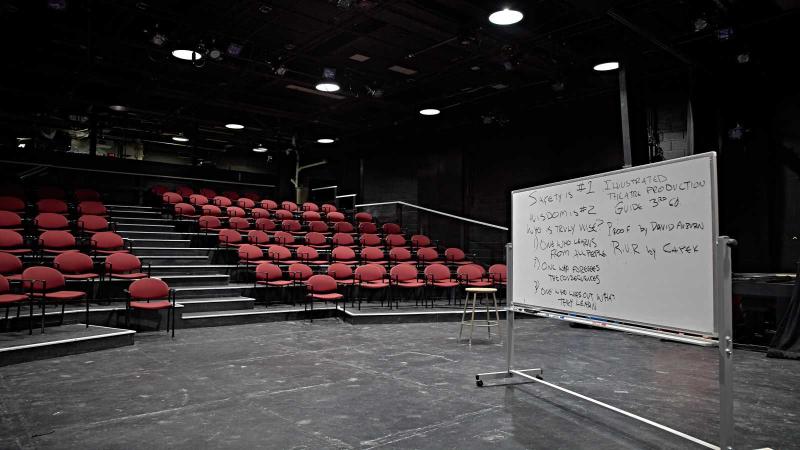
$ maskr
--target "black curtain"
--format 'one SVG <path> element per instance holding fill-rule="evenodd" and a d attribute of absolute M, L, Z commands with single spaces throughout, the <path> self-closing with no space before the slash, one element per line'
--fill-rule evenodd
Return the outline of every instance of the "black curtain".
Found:
<path fill-rule="evenodd" d="M 798 272 L 789 305 L 778 326 L 773 340 L 767 353 L 767 357 L 791 359 L 800 359 L 800 263 L 798 263 Z"/>

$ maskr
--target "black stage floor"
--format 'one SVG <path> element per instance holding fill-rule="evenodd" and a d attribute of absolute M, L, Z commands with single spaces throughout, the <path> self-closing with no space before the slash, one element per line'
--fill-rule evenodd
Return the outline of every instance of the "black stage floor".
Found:
<path fill-rule="evenodd" d="M 161 332 L 138 335 L 133 346 L 15 365 L 0 368 L 0 448 L 196 448 L 397 448 L 450 449 L 590 448 L 595 449 L 698 448 L 691 443 L 540 385 L 476 388 L 474 373 L 500 369 L 504 364 L 503 348 L 477 340 L 471 349 L 456 342 L 458 323 L 350 325 L 333 318 L 312 323 L 302 321 L 181 330 L 174 341 Z M 517 353 L 519 368 L 544 367 L 545 379 L 658 421 L 708 441 L 715 442 L 717 430 L 716 349 L 696 347 L 603 330 L 572 328 L 561 322 L 538 319 L 517 322 Z M 800 362 L 766 359 L 762 353 L 736 351 L 736 448 L 800 448 Z"/>

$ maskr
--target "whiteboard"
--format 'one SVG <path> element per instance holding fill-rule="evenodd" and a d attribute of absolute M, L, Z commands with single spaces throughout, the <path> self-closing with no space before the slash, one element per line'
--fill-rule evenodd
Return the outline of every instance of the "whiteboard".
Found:
<path fill-rule="evenodd" d="M 667 329 L 716 336 L 714 316 L 715 242 L 718 235 L 717 217 L 716 155 L 712 152 L 512 192 L 512 296 L 514 305 Z"/>

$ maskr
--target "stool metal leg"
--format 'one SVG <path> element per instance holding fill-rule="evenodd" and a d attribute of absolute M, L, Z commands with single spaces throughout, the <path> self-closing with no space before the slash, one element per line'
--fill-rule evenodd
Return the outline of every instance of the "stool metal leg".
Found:
<path fill-rule="evenodd" d="M 471 347 L 473 332 L 474 332 L 475 318 L 475 314 L 477 298 L 477 293 L 473 293 L 472 302 L 472 309 L 470 325 L 471 326 L 470 331 L 469 342 L 469 346 Z"/>
<path fill-rule="evenodd" d="M 488 334 L 488 338 L 491 342 L 491 336 L 492 338 L 491 331 L 491 325 L 490 316 L 491 318 L 489 307 L 488 300 L 488 293 L 484 295 L 484 300 L 486 308 L 486 326 Z"/>
<path fill-rule="evenodd" d="M 465 319 L 468 303 L 468 301 L 465 301 L 464 308 L 462 315 L 460 328 L 458 342 L 460 342 L 462 338 L 463 327 Z M 468 294 L 467 292 L 467 300 L 468 298 L 469 292 Z"/>
<path fill-rule="evenodd" d="M 502 332 L 500 323 L 498 305 L 496 295 L 496 293 L 493 293 L 493 299 L 498 330 L 498 334 L 500 338 L 500 343 L 502 343 Z"/>

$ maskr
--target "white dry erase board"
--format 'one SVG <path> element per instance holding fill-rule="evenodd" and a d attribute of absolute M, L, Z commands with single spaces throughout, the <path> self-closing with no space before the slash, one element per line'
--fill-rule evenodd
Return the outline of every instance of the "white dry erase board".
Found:
<path fill-rule="evenodd" d="M 718 235 L 717 217 L 716 155 L 712 152 L 512 192 L 512 241 L 513 245 L 512 292 L 514 305 L 642 325 L 716 336 L 714 298 L 715 241 Z"/>

